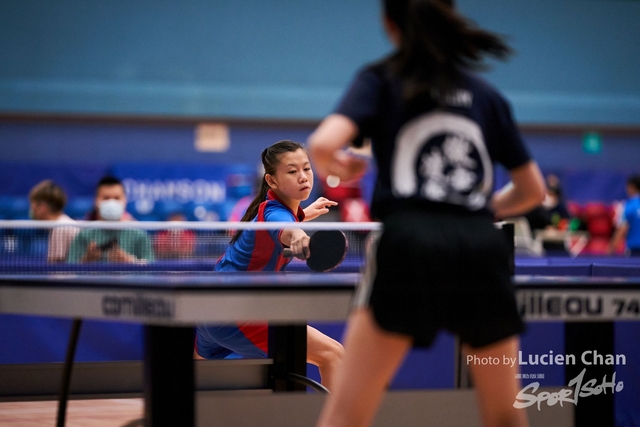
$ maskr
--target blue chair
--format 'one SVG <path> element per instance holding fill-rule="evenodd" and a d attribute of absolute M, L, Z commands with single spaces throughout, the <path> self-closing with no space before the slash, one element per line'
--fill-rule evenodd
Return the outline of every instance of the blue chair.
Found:
<path fill-rule="evenodd" d="M 5 219 L 11 219 L 15 220 L 22 219 L 29 219 L 30 202 L 26 196 L 2 196 L 0 199 L 0 218 Z"/>
<path fill-rule="evenodd" d="M 0 196 L 0 219 L 9 219 L 10 217 L 12 207 L 13 197 L 9 196 Z"/>
<path fill-rule="evenodd" d="M 188 202 L 185 207 L 185 214 L 190 221 L 226 221 L 226 213 L 224 204 L 220 203 L 204 203 Z"/>
<path fill-rule="evenodd" d="M 140 221 L 162 221 L 163 219 L 155 210 L 155 202 L 151 200 L 139 200 L 134 202 L 129 202 L 127 205 L 127 211 L 135 218 Z"/>
<path fill-rule="evenodd" d="M 186 204 L 177 201 L 172 199 L 162 199 L 155 202 L 154 213 L 159 216 L 163 220 L 167 220 L 168 216 L 174 213 L 182 213 L 188 217 L 186 213 Z"/>
<path fill-rule="evenodd" d="M 93 209 L 93 205 L 94 201 L 93 197 L 75 197 L 77 198 L 70 199 L 65 209 L 65 213 L 72 218 L 77 219 L 84 219 L 88 213 Z"/>

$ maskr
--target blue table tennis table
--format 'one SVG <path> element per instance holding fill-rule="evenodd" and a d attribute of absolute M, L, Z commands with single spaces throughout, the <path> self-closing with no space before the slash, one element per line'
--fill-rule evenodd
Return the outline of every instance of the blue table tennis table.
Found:
<path fill-rule="evenodd" d="M 353 292 L 360 278 L 360 273 L 291 273 L 199 274 L 92 274 L 0 275 L 0 313 L 145 323 L 145 414 L 147 426 L 194 425 L 194 397 L 193 324 L 204 322 L 267 321 L 276 328 L 270 333 L 269 356 L 274 362 L 270 375 L 273 390 L 295 390 L 301 388 L 287 379 L 287 373 L 304 373 L 306 354 L 305 324 L 310 321 L 330 321 L 343 320 L 347 317 Z M 640 321 L 637 305 L 640 300 L 640 278 L 515 276 L 517 299 L 521 313 L 527 321 L 566 321 L 573 329 L 566 336 L 566 352 L 580 353 L 586 349 L 606 354 L 611 352 L 613 340 L 612 322 L 621 320 Z M 580 420 L 596 421 L 597 426 L 613 426 L 613 396 L 590 397 L 590 404 L 576 407 L 576 425 L 583 425 Z M 589 374 L 596 377 L 611 376 L 613 366 L 594 366 Z M 572 370 L 582 369 L 577 365 L 568 370 L 567 376 L 575 375 Z"/>
<path fill-rule="evenodd" d="M 0 313 L 5 313 L 143 323 L 145 327 L 144 375 L 145 379 L 145 415 L 148 426 L 194 426 L 194 398 L 193 325 L 197 323 L 269 322 L 269 357 L 273 362 L 270 367 L 269 384 L 274 391 L 305 390 L 305 385 L 290 380 L 290 374 L 306 375 L 306 322 L 311 321 L 333 321 L 346 319 L 351 296 L 359 277 L 357 273 L 329 274 L 262 273 L 201 275 L 168 273 L 160 275 L 57 274 L 41 275 L 0 275 Z"/>

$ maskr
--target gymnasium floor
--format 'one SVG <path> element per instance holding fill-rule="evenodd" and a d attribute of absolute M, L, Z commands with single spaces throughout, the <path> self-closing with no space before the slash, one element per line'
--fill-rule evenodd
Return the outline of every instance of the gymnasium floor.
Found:
<path fill-rule="evenodd" d="M 67 410 L 66 427 L 121 427 L 134 420 L 143 417 L 144 403 L 142 398 L 133 399 L 72 400 L 70 400 Z M 57 401 L 38 401 L 34 402 L 0 402 L 0 427 L 52 427 L 56 425 L 57 409 Z"/>

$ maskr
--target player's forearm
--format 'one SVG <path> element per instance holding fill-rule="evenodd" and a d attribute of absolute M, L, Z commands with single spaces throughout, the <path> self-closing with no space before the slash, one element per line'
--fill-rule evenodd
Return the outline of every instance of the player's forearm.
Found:
<path fill-rule="evenodd" d="M 280 240 L 284 245 L 288 246 L 295 257 L 302 259 L 307 259 L 309 255 L 309 244 L 310 238 L 303 230 L 299 229 L 287 229 L 289 230 L 284 230 L 281 234 Z"/>
<path fill-rule="evenodd" d="M 310 156 L 313 160 L 313 164 L 316 171 L 321 177 L 325 177 L 329 175 L 336 174 L 330 169 L 335 161 L 335 154 L 349 144 L 358 135 L 358 130 L 355 124 L 348 118 L 344 116 L 336 114 L 332 114 L 325 119 L 323 121 L 308 139 L 308 147 Z"/>
<path fill-rule="evenodd" d="M 280 237 L 280 242 L 284 245 L 290 247 L 294 241 L 299 240 L 302 236 L 306 236 L 306 234 L 303 230 L 299 229 L 286 229 L 281 232 Z"/>
<path fill-rule="evenodd" d="M 304 209 L 303 210 L 303 211 L 305 215 L 304 221 L 310 221 L 320 216 L 320 213 L 315 210 L 309 207 Z"/>
<path fill-rule="evenodd" d="M 305 221 L 309 221 L 314 219 L 321 215 L 328 213 L 331 206 L 337 206 L 337 202 L 330 200 L 324 197 L 319 197 L 316 201 L 303 210 L 305 214 Z"/>
<path fill-rule="evenodd" d="M 490 206 L 497 218 L 505 218 L 524 214 L 542 203 L 544 196 L 544 181 L 537 164 L 533 162 L 530 162 L 511 171 L 510 172 L 512 181 L 494 194 Z"/>

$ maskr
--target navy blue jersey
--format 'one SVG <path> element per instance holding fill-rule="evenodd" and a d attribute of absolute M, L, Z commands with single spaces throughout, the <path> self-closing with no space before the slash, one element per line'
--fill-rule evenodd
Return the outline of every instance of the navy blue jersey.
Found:
<path fill-rule="evenodd" d="M 455 89 L 447 97 L 442 106 L 438 106 L 430 97 L 407 104 L 403 101 L 401 81 L 393 76 L 384 61 L 366 67 L 358 73 L 335 112 L 348 117 L 355 122 L 360 132 L 359 139 L 370 138 L 378 169 L 378 176 L 372 203 L 372 214 L 382 221 L 390 213 L 413 206 L 467 212 L 485 212 L 494 187 L 494 163 L 500 163 L 509 170 L 529 162 L 530 157 L 512 117 L 509 104 L 494 88 L 472 74 L 462 74 Z"/>

